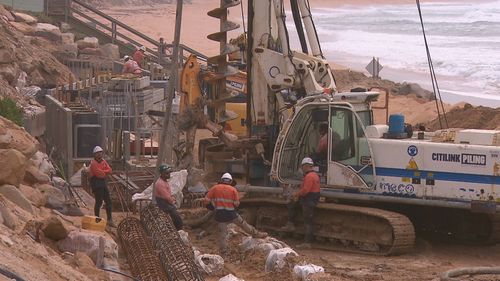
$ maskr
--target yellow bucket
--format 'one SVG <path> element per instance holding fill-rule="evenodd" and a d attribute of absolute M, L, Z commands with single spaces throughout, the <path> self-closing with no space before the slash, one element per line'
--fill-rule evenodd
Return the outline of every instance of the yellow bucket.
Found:
<path fill-rule="evenodd" d="M 105 231 L 106 225 L 107 223 L 106 219 L 93 216 L 89 216 L 87 215 L 82 217 L 82 223 L 81 221 L 82 227 L 83 229 L 99 231 Z"/>

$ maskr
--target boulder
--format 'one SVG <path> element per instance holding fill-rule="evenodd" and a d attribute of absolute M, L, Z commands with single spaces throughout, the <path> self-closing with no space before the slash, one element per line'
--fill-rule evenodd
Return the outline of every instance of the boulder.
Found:
<path fill-rule="evenodd" d="M 75 37 L 73 33 L 67 32 L 61 34 L 62 44 L 72 44 L 74 43 L 74 39 Z"/>
<path fill-rule="evenodd" d="M 36 167 L 43 173 L 50 176 L 51 175 L 55 173 L 55 169 L 51 162 L 50 161 L 47 154 L 40 151 L 37 151 L 30 159 L 29 161 L 32 165 Z"/>
<path fill-rule="evenodd" d="M 62 252 L 72 252 L 70 253 L 82 252 L 89 256 L 95 264 L 97 263 L 99 248 L 99 241 L 102 237 L 104 240 L 104 257 L 107 258 L 116 260 L 118 256 L 118 246 L 115 241 L 104 232 L 95 232 L 84 230 L 74 230 L 69 233 L 67 237 L 57 243 L 58 249 Z"/>
<path fill-rule="evenodd" d="M 2 167 L 0 170 L 0 184 L 19 185 L 21 181 L 24 177 L 26 166 L 26 158 L 18 151 L 14 149 L 0 149 L 0 167 Z"/>
<path fill-rule="evenodd" d="M 120 55 L 119 48 L 117 45 L 110 43 L 109 43 L 101 46 L 102 55 L 109 59 L 118 60 L 120 59 Z"/>
<path fill-rule="evenodd" d="M 15 83 L 19 74 L 19 69 L 13 64 L 0 64 L 0 77 L 7 81 L 10 85 L 15 85 Z"/>
<path fill-rule="evenodd" d="M 0 194 L 1 194 L 7 199 L 32 214 L 34 213 L 33 208 L 29 200 L 23 195 L 19 189 L 14 186 L 10 185 L 3 185 L 1 186 L 0 187 Z"/>
<path fill-rule="evenodd" d="M 37 19 L 34 17 L 27 14 L 22 13 L 18 12 L 14 12 L 14 16 L 16 21 L 20 22 L 24 22 L 29 24 L 33 24 L 37 22 Z"/>
<path fill-rule="evenodd" d="M 38 141 L 27 132 L 24 128 L 20 127 L 11 121 L 1 116 L 0 117 L 0 138 L 3 141 L 0 141 L 0 148 L 9 149 L 14 149 L 22 153 L 26 159 L 30 159 L 35 153 L 38 149 Z M 0 160 L 1 163 L 1 157 Z"/>
<path fill-rule="evenodd" d="M 17 221 L 17 217 L 12 214 L 12 213 L 6 205 L 6 203 L 4 197 L 0 195 L 0 217 L 2 217 L 3 223 L 6 226 L 12 230 L 16 230 L 15 229 L 18 223 Z"/>
<path fill-rule="evenodd" d="M 25 185 L 21 184 L 19 188 L 26 198 L 32 202 L 36 207 L 40 207 L 45 206 L 46 202 L 46 197 L 38 190 L 30 186 Z"/>
<path fill-rule="evenodd" d="M 111 280 L 108 274 L 102 270 L 97 268 L 91 258 L 86 254 L 81 252 L 77 252 L 69 263 L 77 267 L 80 272 L 81 272 L 91 280 L 97 280 L 106 281 Z"/>
<path fill-rule="evenodd" d="M 51 24 L 45 23 L 37 23 L 35 26 L 35 30 L 31 35 L 40 37 L 45 38 L 49 40 L 57 42 L 61 42 L 61 32 L 57 26 Z"/>
<path fill-rule="evenodd" d="M 67 32 L 72 29 L 71 25 L 65 22 L 61 22 L 60 25 L 60 30 L 63 32 Z"/>
<path fill-rule="evenodd" d="M 83 48 L 85 49 L 80 49 L 79 53 L 82 54 L 87 55 L 98 56 L 102 56 L 103 54 L 101 50 L 102 49 L 96 48 Z"/>
<path fill-rule="evenodd" d="M 14 52 L 15 46 L 13 45 L 11 46 L 6 46 L 0 47 L 0 64 L 8 64 L 14 62 L 15 58 Z"/>
<path fill-rule="evenodd" d="M 97 38 L 93 37 L 84 37 L 86 38 L 76 41 L 77 44 L 79 49 L 91 48 L 95 49 L 99 48 L 99 43 Z"/>
<path fill-rule="evenodd" d="M 14 15 L 9 11 L 6 9 L 1 5 L 0 6 L 0 17 L 7 21 L 14 21 L 15 19 Z"/>
<path fill-rule="evenodd" d="M 48 218 L 43 222 L 42 230 L 45 236 L 46 237 L 52 240 L 57 241 L 61 240 L 67 237 L 69 232 L 65 225 L 64 224 L 59 217 L 55 216 L 52 216 Z"/>
<path fill-rule="evenodd" d="M 39 183 L 42 184 L 46 184 L 50 182 L 50 180 L 49 176 L 40 171 L 37 167 L 31 165 L 27 167 L 26 172 L 24 177 L 24 181 L 30 184 L 35 184 Z"/>
<path fill-rule="evenodd" d="M 427 100 L 434 100 L 435 96 L 433 92 L 423 89 L 419 84 L 413 83 L 409 83 L 403 82 L 405 83 L 402 83 L 397 92 L 397 94 L 404 95 L 414 94 L 418 97 L 423 98 Z"/>
<path fill-rule="evenodd" d="M 35 30 L 34 27 L 24 22 L 11 22 L 11 25 L 19 31 L 24 34 L 27 34 L 34 33 Z"/>

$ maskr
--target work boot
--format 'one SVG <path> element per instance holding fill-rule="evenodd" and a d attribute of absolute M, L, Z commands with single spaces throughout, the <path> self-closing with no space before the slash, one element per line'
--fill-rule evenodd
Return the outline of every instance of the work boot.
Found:
<path fill-rule="evenodd" d="M 257 238 L 261 238 L 259 239 L 265 238 L 269 235 L 268 234 L 267 232 L 260 232 L 260 231 L 256 233 L 254 237 Z"/>
<path fill-rule="evenodd" d="M 280 231 L 284 231 L 291 232 L 295 231 L 295 227 L 293 223 L 291 222 L 286 222 L 288 223 L 284 226 L 280 228 Z"/>
<path fill-rule="evenodd" d="M 107 222 L 107 226 L 112 227 L 116 227 L 116 226 L 113 220 L 108 220 Z"/>
<path fill-rule="evenodd" d="M 311 249 L 312 247 L 311 243 L 306 243 L 308 242 L 304 243 L 303 243 L 296 246 L 297 249 Z"/>

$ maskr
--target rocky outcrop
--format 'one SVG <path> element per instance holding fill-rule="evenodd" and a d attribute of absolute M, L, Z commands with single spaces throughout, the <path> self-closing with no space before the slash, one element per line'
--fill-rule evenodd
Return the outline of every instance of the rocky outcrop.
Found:
<path fill-rule="evenodd" d="M 67 237 L 69 232 L 65 225 L 64 224 L 59 217 L 55 216 L 51 216 L 43 222 L 42 230 L 45 236 L 46 237 L 52 240 L 57 241 L 61 240 Z"/>
<path fill-rule="evenodd" d="M 9 120 L 5 118 L 0 116 L 0 149 L 13 149 L 19 151 L 27 159 L 31 158 L 35 153 L 38 149 L 38 141 L 34 138 L 21 127 L 17 126 L 16 124 Z"/>
<path fill-rule="evenodd" d="M 104 240 L 104 260 L 116 261 L 118 254 L 118 246 L 114 240 L 104 233 L 99 233 L 90 231 L 82 230 L 75 230 L 70 232 L 68 236 L 64 239 L 58 242 L 57 245 L 61 252 L 72 252 L 70 253 L 82 252 L 89 256 L 95 264 L 97 262 L 99 254 L 99 240 L 102 239 Z"/>
<path fill-rule="evenodd" d="M 45 196 L 38 190 L 30 186 L 25 185 L 21 184 L 19 188 L 26 198 L 31 201 L 34 206 L 39 207 L 43 207 L 46 203 L 46 196 Z"/>
<path fill-rule="evenodd" d="M 30 202 L 23 194 L 19 189 L 14 186 L 10 185 L 4 185 L 0 186 L 0 194 L 1 194 L 7 199 L 20 207 L 25 210 L 33 214 L 33 208 Z"/>
<path fill-rule="evenodd" d="M 25 173 L 26 165 L 26 158 L 18 151 L 14 149 L 0 149 L 0 167 L 2 167 L 0 170 L 0 184 L 8 184 L 18 186 L 21 182 L 24 177 Z"/>

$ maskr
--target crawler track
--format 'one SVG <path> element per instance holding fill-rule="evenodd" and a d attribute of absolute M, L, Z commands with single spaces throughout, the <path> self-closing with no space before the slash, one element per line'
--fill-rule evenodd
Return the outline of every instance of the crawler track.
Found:
<path fill-rule="evenodd" d="M 316 207 L 315 216 L 315 238 L 320 242 L 312 244 L 314 248 L 319 248 L 380 255 L 397 255 L 412 251 L 415 239 L 415 233 L 413 225 L 406 216 L 393 212 L 374 208 L 328 203 L 321 203 Z M 284 200 L 269 198 L 250 198 L 242 200 L 242 208 L 257 208 L 256 219 L 256 226 L 261 229 L 279 233 L 283 233 L 281 226 L 285 225 L 287 218 L 286 204 Z M 297 219 L 295 233 L 304 234 L 303 221 Z"/>

